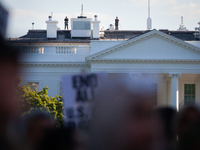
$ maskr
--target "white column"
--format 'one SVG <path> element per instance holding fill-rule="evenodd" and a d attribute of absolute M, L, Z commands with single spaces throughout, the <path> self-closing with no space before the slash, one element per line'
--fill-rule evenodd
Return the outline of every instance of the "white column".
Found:
<path fill-rule="evenodd" d="M 181 77 L 181 74 L 179 73 L 171 73 L 170 72 L 169 77 L 171 77 L 171 106 L 174 107 L 178 112 L 179 108 L 179 98 L 178 83 L 178 77 Z"/>

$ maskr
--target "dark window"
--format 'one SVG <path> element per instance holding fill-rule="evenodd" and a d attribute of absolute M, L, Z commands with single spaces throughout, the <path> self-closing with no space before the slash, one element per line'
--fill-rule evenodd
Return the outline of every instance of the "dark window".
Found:
<path fill-rule="evenodd" d="M 195 84 L 185 84 L 184 87 L 184 104 L 186 105 L 190 105 L 195 104 Z"/>
<path fill-rule="evenodd" d="M 90 21 L 73 21 L 73 30 L 91 30 L 91 25 Z"/>

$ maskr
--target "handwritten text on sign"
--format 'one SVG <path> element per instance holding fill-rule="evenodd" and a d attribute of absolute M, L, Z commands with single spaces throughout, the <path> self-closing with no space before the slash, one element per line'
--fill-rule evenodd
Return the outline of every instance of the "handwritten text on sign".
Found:
<path fill-rule="evenodd" d="M 78 127 L 83 127 L 87 126 L 90 122 L 91 118 L 92 105 L 93 105 L 95 90 L 98 85 L 97 75 L 95 74 L 80 74 L 78 75 L 67 75 L 62 78 L 63 91 L 64 99 L 64 113 L 66 117 L 65 120 L 65 124 L 68 126 Z"/>

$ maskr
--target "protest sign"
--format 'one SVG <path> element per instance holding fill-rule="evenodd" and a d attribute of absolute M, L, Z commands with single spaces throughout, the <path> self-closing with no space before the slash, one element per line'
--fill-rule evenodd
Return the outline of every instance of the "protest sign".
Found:
<path fill-rule="evenodd" d="M 99 77 L 105 75 L 101 74 L 97 74 L 91 73 L 93 74 L 80 74 L 66 75 L 62 77 L 62 84 L 64 103 L 64 112 L 65 118 L 64 122 L 66 126 L 74 127 L 78 128 L 87 127 L 90 123 L 93 103 L 95 99 L 95 91 L 99 85 L 100 84 Z"/>

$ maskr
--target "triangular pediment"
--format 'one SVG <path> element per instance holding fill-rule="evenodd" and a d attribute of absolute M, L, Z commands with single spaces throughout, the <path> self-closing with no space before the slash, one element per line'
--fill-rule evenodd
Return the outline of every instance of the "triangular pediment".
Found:
<path fill-rule="evenodd" d="M 156 30 L 154 30 L 147 33 L 132 39 L 126 41 L 122 43 L 106 49 L 99 52 L 91 55 L 87 57 L 86 58 L 87 61 L 102 60 L 102 61 L 107 60 L 119 60 L 123 61 L 136 60 L 147 60 L 152 61 L 154 60 L 167 61 L 171 60 L 176 61 L 174 60 L 181 61 L 196 61 L 200 62 L 200 48 L 194 46 L 174 37 Z"/>

